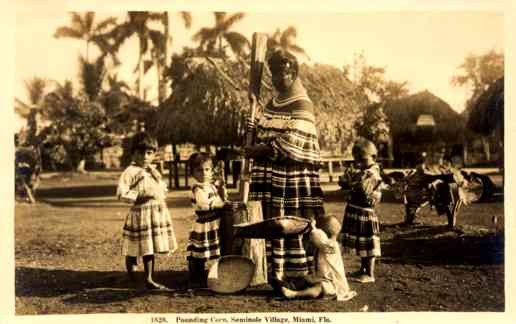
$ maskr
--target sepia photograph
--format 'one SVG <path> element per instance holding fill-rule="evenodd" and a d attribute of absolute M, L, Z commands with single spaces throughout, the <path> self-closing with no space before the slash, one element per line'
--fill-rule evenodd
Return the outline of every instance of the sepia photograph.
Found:
<path fill-rule="evenodd" d="M 50 320 L 47 315 L 82 315 L 75 318 L 152 323 L 338 323 L 349 315 L 357 321 L 374 312 L 400 322 L 425 319 L 424 314 L 483 316 L 502 319 L 510 314 L 507 197 L 507 116 L 505 108 L 510 36 L 508 22 L 514 8 L 501 2 L 478 1 L 472 8 L 457 0 L 455 5 L 382 6 L 320 8 L 307 0 L 297 5 L 214 5 L 161 3 L 155 6 L 72 6 L 63 2 L 14 1 L 9 11 L 13 42 L 11 96 L 6 99 L 5 153 L 10 177 L 4 198 L 12 207 L 5 233 L 12 234 L 12 253 L 5 255 L 12 267 L 12 309 L 5 322 Z M 125 313 L 143 317 L 117 317 Z"/>

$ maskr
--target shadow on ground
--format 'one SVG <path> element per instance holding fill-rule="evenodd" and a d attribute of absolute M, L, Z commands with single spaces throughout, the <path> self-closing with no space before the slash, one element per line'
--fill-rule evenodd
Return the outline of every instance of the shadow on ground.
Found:
<path fill-rule="evenodd" d="M 37 190 L 37 194 L 38 198 L 42 199 L 49 198 L 79 198 L 98 197 L 102 197 L 115 196 L 116 192 L 116 185 L 91 185 L 89 186 L 66 186 L 62 187 L 40 188 Z"/>
<path fill-rule="evenodd" d="M 125 272 L 114 271 L 110 272 L 91 271 L 56 270 L 40 268 L 16 267 L 16 297 L 64 297 L 63 302 L 67 304 L 107 304 L 125 301 L 141 296 L 162 294 L 178 297 L 194 297 L 215 295 L 215 293 L 205 289 L 191 291 L 187 289 L 188 271 L 163 271 L 155 274 L 155 280 L 167 286 L 170 290 L 166 291 L 153 291 L 145 289 L 143 284 L 144 276 L 142 272 L 137 273 L 137 279 L 138 283 L 134 283 L 129 280 Z M 233 296 L 244 295 L 248 297 L 266 297 L 271 295 L 269 286 L 265 285 L 260 287 L 250 288 L 240 293 L 232 294 Z"/>
<path fill-rule="evenodd" d="M 392 233 L 389 239 L 382 240 L 382 262 L 396 264 L 447 265 L 477 265 L 504 264 L 504 234 L 477 232 L 459 227 L 453 230 L 448 229 L 445 225 L 437 226 L 421 225 L 408 228 L 401 224 L 382 225 L 382 232 L 387 235 Z"/>
<path fill-rule="evenodd" d="M 134 283 L 129 280 L 125 272 L 115 271 L 107 272 L 97 271 L 54 270 L 42 268 L 16 267 L 16 296 L 21 297 L 55 297 L 73 294 L 67 300 L 68 302 L 109 303 L 147 294 L 166 293 L 171 292 L 161 292 L 151 291 L 144 289 L 142 272 L 137 273 L 138 277 L 138 283 Z M 164 271 L 156 274 L 155 279 L 168 287 L 173 291 L 178 290 L 186 290 L 186 286 L 188 274 L 186 271 Z"/>
<path fill-rule="evenodd" d="M 96 185 L 94 186 L 74 186 L 62 187 L 42 188 L 37 190 L 37 200 L 58 207 L 72 207 L 79 208 L 83 207 L 90 208 L 108 208 L 115 207 L 118 205 L 127 207 L 127 204 L 118 201 L 116 197 L 116 185 Z M 166 199 L 169 206 L 185 208 L 192 206 L 190 200 L 183 197 L 170 197 Z"/>

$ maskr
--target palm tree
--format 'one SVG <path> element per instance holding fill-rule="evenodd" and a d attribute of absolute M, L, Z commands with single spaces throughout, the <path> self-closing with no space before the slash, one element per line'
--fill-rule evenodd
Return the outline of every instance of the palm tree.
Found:
<path fill-rule="evenodd" d="M 86 43 L 86 50 L 85 57 L 87 62 L 89 62 L 89 51 L 90 43 L 97 45 L 102 53 L 101 56 L 110 55 L 115 65 L 119 64 L 118 59 L 111 50 L 109 43 L 104 34 L 105 30 L 109 27 L 116 24 L 116 18 L 112 17 L 107 18 L 96 24 L 95 23 L 95 12 L 88 11 L 81 16 L 78 12 L 71 12 L 71 26 L 62 26 L 57 29 L 54 35 L 57 38 L 65 37 L 84 40 Z"/>
<path fill-rule="evenodd" d="M 15 100 L 14 110 L 19 116 L 27 120 L 27 136 L 25 140 L 26 144 L 36 144 L 36 136 L 38 135 L 41 126 L 39 120 L 43 111 L 43 103 L 46 92 L 47 80 L 37 77 L 31 79 L 24 82 L 28 97 L 28 102 L 25 102 L 17 98 Z"/>
<path fill-rule="evenodd" d="M 244 56 L 250 44 L 246 37 L 238 32 L 230 31 L 234 24 L 244 18 L 245 14 L 240 12 L 228 16 L 226 12 L 214 12 L 215 24 L 213 27 L 206 27 L 202 28 L 194 35 L 192 39 L 200 42 L 199 47 L 200 49 L 210 55 L 214 55 L 222 57 L 226 57 L 225 48 L 222 42 L 226 42 L 229 46 L 234 54 L 238 56 Z"/>
<path fill-rule="evenodd" d="M 102 84 L 106 76 L 107 71 L 105 66 L 103 57 L 99 57 L 95 62 L 91 63 L 87 61 L 84 57 L 80 56 L 79 58 L 80 70 L 80 75 L 79 80 L 82 86 L 82 90 L 91 102 L 95 101 L 101 93 L 102 89 Z"/>
<path fill-rule="evenodd" d="M 164 32 L 164 39 L 165 41 L 163 45 L 162 51 L 154 51 L 153 55 L 156 66 L 157 73 L 158 77 L 158 101 L 160 105 L 167 96 L 167 88 L 165 78 L 163 74 L 163 70 L 168 66 L 169 50 L 169 45 L 171 45 L 172 39 L 170 32 L 170 18 L 169 13 L 165 11 L 161 15 L 161 22 L 163 26 Z M 192 21 L 192 17 L 190 13 L 182 11 L 178 13 L 186 29 L 190 29 Z"/>
<path fill-rule="evenodd" d="M 148 24 L 152 21 L 162 21 L 162 13 L 142 11 L 129 11 L 127 15 L 126 21 L 112 29 L 106 36 L 114 40 L 113 45 L 111 49 L 115 52 L 119 52 L 118 51 L 125 41 L 134 36 L 138 37 L 139 43 L 139 52 L 138 61 L 136 69 L 138 73 L 137 85 L 137 91 L 141 99 L 143 98 L 143 89 L 141 85 L 143 76 L 152 64 L 143 60 L 149 49 L 149 40 L 152 44 L 160 52 L 163 50 L 165 42 L 165 35 L 161 31 L 149 28 Z"/>
<path fill-rule="evenodd" d="M 290 52 L 297 54 L 300 54 L 304 56 L 309 60 L 310 59 L 305 50 L 296 44 L 295 43 L 297 36 L 297 31 L 295 27 L 289 26 L 288 28 L 282 31 L 278 28 L 274 33 L 269 35 L 267 43 L 267 49 L 279 48 L 278 47 Z"/>

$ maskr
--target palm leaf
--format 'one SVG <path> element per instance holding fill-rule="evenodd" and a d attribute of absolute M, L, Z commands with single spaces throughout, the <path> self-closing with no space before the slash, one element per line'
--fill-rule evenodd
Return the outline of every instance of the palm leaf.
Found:
<path fill-rule="evenodd" d="M 297 31 L 295 27 L 291 26 L 288 27 L 288 28 L 284 30 L 280 37 L 280 43 L 283 45 L 291 44 L 292 40 L 296 38 L 297 38 Z"/>
<path fill-rule="evenodd" d="M 92 63 L 87 62 L 84 57 L 80 56 L 79 58 L 80 68 L 80 81 L 83 87 L 83 90 L 90 100 L 95 100 L 101 92 L 102 84 L 106 74 L 106 70 L 104 64 L 103 58 L 101 56 L 96 62 Z"/>
<path fill-rule="evenodd" d="M 226 12 L 214 12 L 215 20 L 215 25 L 222 25 L 224 21 L 227 14 Z"/>
<path fill-rule="evenodd" d="M 93 28 L 95 16 L 95 12 L 89 11 L 85 13 L 83 21 L 84 30 L 86 33 L 91 35 L 92 31 L 93 33 Z"/>
<path fill-rule="evenodd" d="M 37 77 L 35 77 L 27 81 L 25 81 L 25 87 L 28 95 L 29 101 L 31 105 L 36 105 L 40 103 L 43 98 L 45 93 L 45 89 L 47 85 L 47 81 L 45 79 Z"/>
<path fill-rule="evenodd" d="M 241 20 L 245 17 L 245 13 L 241 12 L 239 12 L 232 15 L 221 24 L 222 29 L 226 31 L 230 29 L 229 28 L 237 22 Z"/>
<path fill-rule="evenodd" d="M 310 58 L 304 49 L 297 45 L 293 44 L 289 46 L 289 50 L 295 53 L 301 54 L 305 56 L 307 59 L 311 59 Z"/>
<path fill-rule="evenodd" d="M 83 20 L 80 14 L 76 12 L 72 12 L 70 13 L 71 17 L 71 28 L 81 32 L 81 34 L 84 34 L 84 29 L 85 31 Z"/>
<path fill-rule="evenodd" d="M 184 23 L 184 25 L 188 30 L 191 26 L 192 22 L 192 16 L 190 12 L 185 11 L 181 11 L 179 14 L 181 17 Z"/>
<path fill-rule="evenodd" d="M 59 27 L 54 34 L 54 37 L 57 38 L 65 37 L 78 39 L 82 39 L 83 35 L 81 32 L 70 27 L 62 26 L 64 27 Z"/>
<path fill-rule="evenodd" d="M 116 25 L 117 20 L 118 19 L 114 17 L 110 17 L 103 20 L 97 24 L 94 31 L 97 33 L 102 31 L 107 28 L 107 27 Z"/>
<path fill-rule="evenodd" d="M 237 54 L 242 54 L 245 50 L 245 49 L 250 47 L 250 43 L 248 39 L 243 35 L 237 32 L 227 32 L 223 36 L 230 46 L 233 52 Z"/>
<path fill-rule="evenodd" d="M 31 106 L 25 103 L 19 99 L 18 98 L 14 98 L 15 101 L 14 106 L 14 110 L 16 114 L 23 118 L 27 118 L 29 115 L 31 110 Z"/>
<path fill-rule="evenodd" d="M 203 27 L 196 33 L 192 36 L 192 40 L 195 41 L 201 41 L 211 39 L 214 34 L 214 30 L 211 28 Z"/>

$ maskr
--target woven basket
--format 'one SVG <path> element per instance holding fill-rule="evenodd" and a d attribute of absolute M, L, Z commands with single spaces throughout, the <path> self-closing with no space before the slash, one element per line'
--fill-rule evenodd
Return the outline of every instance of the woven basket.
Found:
<path fill-rule="evenodd" d="M 256 238 L 273 239 L 282 238 L 304 234 L 310 230 L 310 221 L 307 219 L 295 216 L 285 216 L 281 217 L 278 217 L 267 219 L 263 221 L 255 223 L 245 223 L 232 226 L 236 229 L 236 235 L 248 238 Z"/>
<path fill-rule="evenodd" d="M 255 270 L 255 263 L 249 258 L 238 255 L 227 255 L 220 258 L 211 266 L 209 272 L 208 271 L 207 285 L 209 289 L 215 292 L 225 294 L 236 293 L 248 287 L 253 277 Z"/>

